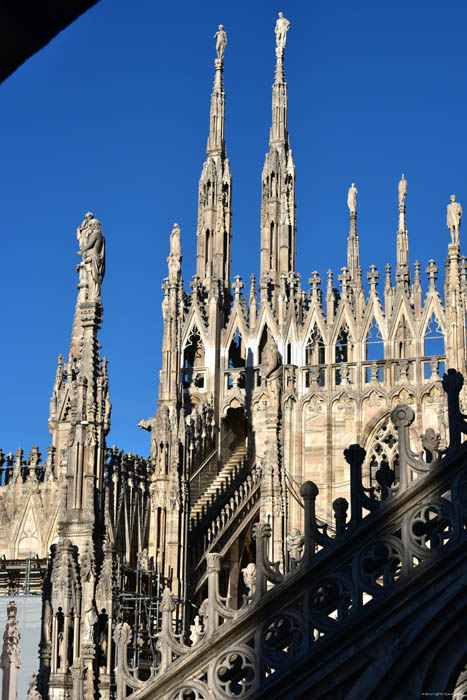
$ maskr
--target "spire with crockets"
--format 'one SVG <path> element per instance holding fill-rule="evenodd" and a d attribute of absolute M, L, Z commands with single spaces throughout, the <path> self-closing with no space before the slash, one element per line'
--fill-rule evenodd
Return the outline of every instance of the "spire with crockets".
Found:
<path fill-rule="evenodd" d="M 226 154 L 224 135 L 225 117 L 225 95 L 223 83 L 224 52 L 227 44 L 227 36 L 222 24 L 215 35 L 217 56 L 214 61 L 215 71 L 214 84 L 211 99 L 209 136 L 207 146 L 207 158 L 203 166 L 199 184 L 197 239 L 197 275 L 207 289 L 211 289 L 214 280 L 221 280 L 226 294 L 230 294 L 231 234 L 231 176 L 229 164 Z"/>
<path fill-rule="evenodd" d="M 280 13 L 275 26 L 276 42 L 276 66 L 272 97 L 272 123 L 269 142 L 269 151 L 266 155 L 262 176 L 261 233 L 261 278 L 267 277 L 272 286 L 273 298 L 280 285 L 281 275 L 295 270 L 296 207 L 295 200 L 295 167 L 290 147 L 287 126 L 287 86 L 284 70 L 284 53 L 287 33 L 291 23 Z"/>

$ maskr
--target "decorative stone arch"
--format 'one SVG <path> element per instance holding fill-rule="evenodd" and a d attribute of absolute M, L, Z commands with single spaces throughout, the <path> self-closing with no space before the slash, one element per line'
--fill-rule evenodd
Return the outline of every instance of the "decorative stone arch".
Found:
<path fill-rule="evenodd" d="M 427 357 L 432 356 L 445 355 L 446 330 L 444 323 L 440 319 L 434 308 L 430 308 L 431 313 L 427 313 L 426 317 L 421 327 L 420 342 L 422 354 Z"/>
<path fill-rule="evenodd" d="M 374 311 L 369 317 L 365 325 L 362 337 L 362 343 L 364 354 L 364 359 L 367 361 L 373 361 L 384 360 L 385 339 L 383 333 L 383 329 L 378 321 Z"/>
<path fill-rule="evenodd" d="M 183 346 L 183 367 L 186 368 L 205 367 L 205 345 L 202 335 L 197 326 L 194 322 L 190 330 L 185 339 Z"/>
<path fill-rule="evenodd" d="M 416 397 L 411 387 L 403 385 L 402 386 L 395 388 L 389 395 L 390 406 L 393 408 L 397 405 L 401 403 L 412 405 L 416 404 Z"/>
<path fill-rule="evenodd" d="M 398 439 L 397 431 L 392 423 L 389 411 L 385 408 L 381 412 L 379 419 L 375 421 L 372 428 L 363 443 L 366 451 L 366 457 L 362 472 L 363 479 L 366 486 L 377 486 L 375 474 L 380 466 L 382 460 L 386 461 L 394 472 L 395 476 L 395 482 L 398 483 L 399 471 L 399 462 Z"/>
<path fill-rule="evenodd" d="M 326 360 L 326 346 L 322 330 L 316 320 L 309 330 L 304 345 L 304 365 L 310 365 L 325 364 Z"/>
<path fill-rule="evenodd" d="M 403 359 L 417 356 L 417 351 L 416 343 L 417 339 L 417 333 L 413 323 L 409 310 L 405 308 L 401 303 L 397 312 L 393 317 L 394 321 L 390 332 L 389 339 L 393 344 L 393 357 L 397 359 Z"/>
<path fill-rule="evenodd" d="M 19 559 L 28 558 L 32 555 L 36 555 L 40 556 L 42 547 L 40 528 L 31 497 L 29 498 L 23 512 L 14 542 L 14 556 Z"/>

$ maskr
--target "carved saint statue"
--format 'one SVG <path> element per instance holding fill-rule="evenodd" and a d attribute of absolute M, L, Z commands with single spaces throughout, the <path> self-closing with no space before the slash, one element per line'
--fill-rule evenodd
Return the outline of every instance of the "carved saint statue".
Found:
<path fill-rule="evenodd" d="M 403 206 L 405 203 L 406 196 L 407 192 L 407 181 L 404 174 L 402 174 L 401 179 L 399 182 L 398 187 L 398 192 L 399 206 Z"/>
<path fill-rule="evenodd" d="M 170 255 L 174 255 L 179 256 L 181 255 L 180 229 L 178 223 L 174 223 L 172 231 L 170 237 Z"/>
<path fill-rule="evenodd" d="M 282 52 L 285 47 L 287 35 L 290 25 L 290 21 L 284 17 L 282 12 L 279 12 L 279 15 L 275 25 L 276 43 L 277 48 Z"/>
<path fill-rule="evenodd" d="M 223 25 L 219 25 L 219 31 L 213 36 L 216 40 L 216 51 L 218 59 L 223 59 L 226 45 L 227 45 L 227 35 L 224 29 Z"/>
<path fill-rule="evenodd" d="M 92 603 L 85 611 L 84 630 L 84 641 L 93 641 L 93 632 L 94 626 L 98 621 L 98 615 L 95 607 Z"/>
<path fill-rule="evenodd" d="M 352 183 L 352 184 L 348 191 L 348 195 L 347 202 L 349 210 L 351 214 L 355 214 L 356 212 L 356 207 L 357 197 L 358 191 L 355 185 L 355 183 Z"/>
<path fill-rule="evenodd" d="M 100 299 L 100 290 L 105 271 L 105 241 L 102 231 L 101 223 L 94 216 L 91 212 L 88 212 L 80 226 L 77 230 L 77 236 L 81 250 L 76 253 L 82 257 L 86 271 L 88 290 L 88 300 L 93 301 Z"/>
<path fill-rule="evenodd" d="M 273 338 L 269 338 L 265 347 L 265 351 L 267 366 L 264 374 L 267 386 L 272 398 L 279 399 L 281 390 L 282 376 L 282 359 L 275 342 Z"/>
<path fill-rule="evenodd" d="M 287 549 L 291 558 L 296 561 L 300 560 L 302 553 L 304 545 L 304 538 L 300 530 L 296 528 L 292 528 L 286 538 Z"/>
<path fill-rule="evenodd" d="M 456 201 L 456 195 L 450 195 L 451 203 L 447 205 L 447 222 L 446 222 L 451 234 L 451 239 L 453 244 L 459 244 L 459 233 L 462 214 L 462 207 L 460 203 Z"/>

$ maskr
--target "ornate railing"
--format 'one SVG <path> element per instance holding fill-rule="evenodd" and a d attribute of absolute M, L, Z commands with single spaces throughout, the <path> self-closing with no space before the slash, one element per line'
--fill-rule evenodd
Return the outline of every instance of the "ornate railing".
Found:
<path fill-rule="evenodd" d="M 202 520 L 199 528 L 193 528 L 193 543 L 190 549 L 191 570 L 190 587 L 197 588 L 203 583 L 207 573 L 207 555 L 213 551 L 223 551 L 247 519 L 255 514 L 254 508 L 259 499 L 261 478 L 261 469 L 255 466 L 250 469 L 246 468 L 240 473 L 241 479 L 233 478 L 231 488 L 226 489 L 222 508 L 220 503 L 215 504 L 216 508 L 206 514 L 205 523 L 211 522 L 206 528 L 202 528 Z"/>
<path fill-rule="evenodd" d="M 462 444 L 462 434 L 467 434 L 467 423 L 459 408 L 459 395 L 463 381 L 461 374 L 451 369 L 443 379 L 443 386 L 448 396 L 450 442 L 447 450 L 439 451 L 439 437 L 429 429 L 422 438 L 424 453 L 418 456 L 410 448 L 409 429 L 415 415 L 409 406 L 399 405 L 391 413 L 399 438 L 400 476 L 398 485 L 394 487 L 394 472 L 383 460 L 376 474 L 377 487 L 365 488 L 362 482 L 362 467 L 366 452 L 357 444 L 344 451 L 351 470 L 350 519 L 346 498 L 334 500 L 335 536 L 331 537 L 314 515 L 318 488 L 313 482 L 306 482 L 301 489 L 304 506 L 304 532 L 292 531 L 286 539 L 290 560 L 289 572 L 280 571 L 278 565 L 269 561 L 267 541 L 271 534 L 270 526 L 263 522 L 255 524 L 256 561 L 242 570 L 249 593 L 240 609 L 231 609 L 219 592 L 220 553 L 207 554 L 208 596 L 201 606 L 190 630 L 190 643 L 174 633 L 172 618 L 175 606 L 170 589 L 165 589 L 162 610 L 162 630 L 158 638 L 159 665 L 148 682 L 130 683 L 126 662 L 128 634 L 118 626 L 116 632 L 118 679 L 118 699 L 127 697 L 127 688 L 136 690 L 130 697 L 135 700 L 157 697 L 166 700 L 182 699 L 189 690 L 197 700 L 213 698 L 256 698 L 306 660 L 307 665 L 330 639 L 350 639 L 349 635 L 360 633 L 364 624 L 374 625 L 382 610 L 388 610 L 388 600 L 409 601 L 417 594 L 421 581 L 432 576 L 435 567 L 442 571 L 447 562 L 462 561 L 466 558 L 467 522 L 467 444 Z"/>

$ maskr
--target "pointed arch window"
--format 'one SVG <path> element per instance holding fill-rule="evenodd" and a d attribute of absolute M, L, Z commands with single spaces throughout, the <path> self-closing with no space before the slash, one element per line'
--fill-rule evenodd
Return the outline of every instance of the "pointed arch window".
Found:
<path fill-rule="evenodd" d="M 404 316 L 402 317 L 398 325 L 395 337 L 395 359 L 403 359 L 412 356 L 413 340 L 411 336 L 410 328 Z"/>
<path fill-rule="evenodd" d="M 353 360 L 353 346 L 348 326 L 345 322 L 341 328 L 337 337 L 335 349 L 335 363 L 345 363 Z"/>
<path fill-rule="evenodd" d="M 325 364 L 325 345 L 321 334 L 316 324 L 315 323 L 308 339 L 305 350 L 305 363 L 308 365 Z"/>
<path fill-rule="evenodd" d="M 274 222 L 271 222 L 270 227 L 270 243 L 269 247 L 270 257 L 270 264 L 269 266 L 271 270 L 274 270 L 276 266 L 275 265 L 275 247 L 274 226 Z"/>
<path fill-rule="evenodd" d="M 205 352 L 203 343 L 199 332 L 196 326 L 194 326 L 189 336 L 184 350 L 183 365 L 186 369 L 205 366 Z"/>
<path fill-rule="evenodd" d="M 433 356 L 444 355 L 444 334 L 440 324 L 434 312 L 433 312 L 427 324 L 423 339 L 423 353 L 425 357 Z"/>
<path fill-rule="evenodd" d="M 365 342 L 365 359 L 368 361 L 377 361 L 384 360 L 384 343 L 380 328 L 375 319 L 374 316 L 368 330 Z"/>

